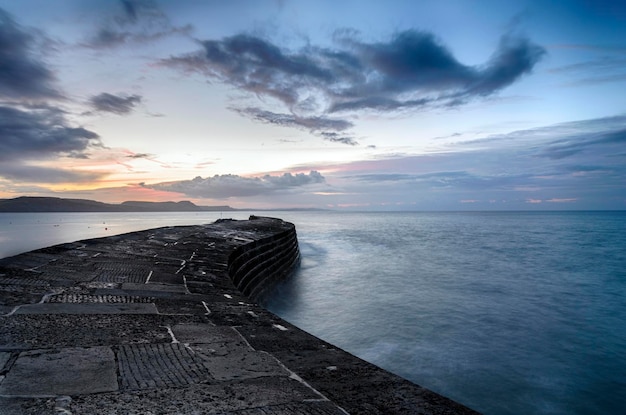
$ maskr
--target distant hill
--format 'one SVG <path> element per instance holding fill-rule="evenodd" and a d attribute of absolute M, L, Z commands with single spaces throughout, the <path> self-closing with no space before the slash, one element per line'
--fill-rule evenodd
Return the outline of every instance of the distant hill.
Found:
<path fill-rule="evenodd" d="M 155 202 L 133 201 L 127 201 L 118 206 L 139 211 L 175 211 L 179 212 L 188 211 L 230 211 L 237 210 L 226 205 L 218 206 L 199 206 L 189 201 L 171 202 Z"/>
<path fill-rule="evenodd" d="M 188 212 L 211 211 L 232 211 L 237 210 L 227 206 L 199 206 L 189 201 L 173 202 L 153 202 L 131 201 L 124 202 L 120 204 L 110 204 L 84 199 L 69 199 L 50 197 L 19 197 L 11 199 L 0 199 L 0 212 Z"/>

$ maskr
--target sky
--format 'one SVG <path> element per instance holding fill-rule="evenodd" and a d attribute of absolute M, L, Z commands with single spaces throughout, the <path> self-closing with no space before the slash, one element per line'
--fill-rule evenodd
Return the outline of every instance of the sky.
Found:
<path fill-rule="evenodd" d="M 528 0 L 346 1 L 264 0 L 0 0 L 0 198 L 43 196 L 92 199 L 105 202 L 189 200 L 200 205 L 228 205 L 238 208 L 316 208 L 350 210 L 541 210 L 626 209 L 626 2 L 619 0 Z"/>

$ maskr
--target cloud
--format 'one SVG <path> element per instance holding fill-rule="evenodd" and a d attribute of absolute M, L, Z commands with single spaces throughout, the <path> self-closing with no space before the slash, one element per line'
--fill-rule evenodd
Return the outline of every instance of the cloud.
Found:
<path fill-rule="evenodd" d="M 96 111 L 101 112 L 108 112 L 120 115 L 130 114 L 137 104 L 141 103 L 142 97 L 138 95 L 115 95 L 108 93 L 102 93 L 98 95 L 92 96 L 89 101 L 90 106 Z"/>
<path fill-rule="evenodd" d="M 293 114 L 277 113 L 253 107 L 245 108 L 233 108 L 234 111 L 260 122 L 286 127 L 291 127 L 308 130 L 312 133 L 332 142 L 338 142 L 351 145 L 358 144 L 352 136 L 339 133 L 353 127 L 353 123 L 347 120 L 324 117 L 301 117 Z"/>
<path fill-rule="evenodd" d="M 147 153 L 134 153 L 126 156 L 127 158 L 136 159 L 149 159 L 154 157 L 154 155 Z"/>
<path fill-rule="evenodd" d="M 510 133 L 444 144 L 434 153 L 417 155 L 399 154 L 380 155 L 374 159 L 340 163 L 327 162 L 297 167 L 322 171 L 333 192 L 324 189 L 317 193 L 326 203 L 336 206 L 348 203 L 374 205 L 384 202 L 414 202 L 412 209 L 429 210 L 467 208 L 460 205 L 461 201 L 474 200 L 473 209 L 527 209 L 530 200 L 543 203 L 534 206 L 547 209 L 624 209 L 626 201 L 626 115 L 615 116 L 549 125 L 539 128 L 514 131 Z M 571 149 L 572 154 L 562 157 L 553 157 Z"/>
<path fill-rule="evenodd" d="M 3 161 L 0 167 L 0 176 L 6 179 L 19 182 L 26 182 L 43 184 L 62 183 L 77 183 L 92 182 L 102 178 L 106 175 L 100 173 L 70 170 L 32 165 L 24 163 L 8 161 Z"/>
<path fill-rule="evenodd" d="M 325 131 L 318 134 L 326 140 L 332 142 L 340 143 L 349 145 L 353 146 L 358 145 L 358 142 L 354 140 L 351 136 L 341 134 L 334 132 Z"/>
<path fill-rule="evenodd" d="M 98 49 L 117 47 L 132 43 L 141 43 L 155 41 L 173 35 L 181 35 L 188 36 L 191 31 L 191 26 L 173 26 L 169 19 L 160 9 L 155 1 L 149 0 L 121 0 L 114 16 L 105 21 L 98 30 L 83 46 Z"/>
<path fill-rule="evenodd" d="M 36 56 L 36 32 L 29 33 L 15 22 L 8 13 L 0 8 L 0 97 L 14 99 L 30 99 L 61 98 L 62 96 L 53 86 L 55 78 L 52 71 L 41 61 Z"/>
<path fill-rule="evenodd" d="M 91 146 L 101 145 L 99 137 L 96 133 L 81 127 L 73 127 L 69 126 L 61 111 L 57 109 L 44 107 L 35 109 L 25 110 L 4 106 L 0 106 L 0 161 L 14 161 L 18 159 L 37 159 L 62 154 L 74 157 L 86 157 L 86 150 Z"/>
<path fill-rule="evenodd" d="M 626 78 L 626 46 L 607 48 L 599 47 L 593 48 L 590 45 L 588 51 L 593 52 L 600 55 L 587 60 L 567 65 L 552 68 L 547 72 L 557 75 L 560 79 L 567 76 L 572 80 L 562 83 L 565 86 L 584 86 L 614 82 L 623 82 Z"/>
<path fill-rule="evenodd" d="M 356 181 L 382 185 L 389 184 L 398 184 L 404 186 L 413 186 L 420 189 L 437 190 L 445 189 L 468 190 L 505 189 L 513 188 L 516 183 L 532 180 L 532 175 L 525 173 L 512 173 L 508 174 L 494 173 L 493 171 L 473 172 L 474 166 L 470 166 L 469 170 L 458 170 L 454 171 L 440 170 L 434 170 L 429 172 L 410 174 L 392 173 L 363 174 L 344 176 Z"/>
<path fill-rule="evenodd" d="M 584 153 L 591 157 L 593 153 L 599 151 L 601 147 L 606 148 L 613 148 L 617 151 L 623 148 L 626 143 L 626 123 L 620 128 L 613 130 L 607 125 L 604 130 L 595 131 L 587 129 L 565 137 L 556 139 L 549 143 L 538 155 L 552 159 L 563 159 L 572 157 L 580 153 Z"/>
<path fill-rule="evenodd" d="M 360 41 L 353 31 L 343 31 L 335 37 L 337 48 L 331 49 L 308 45 L 293 52 L 254 35 L 240 34 L 218 40 L 199 41 L 201 50 L 195 53 L 171 57 L 160 62 L 164 65 L 189 72 L 200 73 L 209 78 L 232 85 L 261 99 L 272 99 L 285 106 L 296 120 L 327 119 L 328 114 L 371 110 L 383 113 L 401 110 L 460 105 L 472 99 L 483 97 L 496 93 L 529 73 L 545 54 L 545 50 L 526 39 L 504 36 L 492 57 L 485 65 L 479 67 L 464 65 L 430 33 L 410 30 L 396 33 L 388 42 L 368 43 Z M 260 110 L 251 112 L 244 109 L 239 113 L 258 119 Z M 298 122 L 281 122 L 283 126 L 302 127 Z"/>
<path fill-rule="evenodd" d="M 139 7 L 145 6 L 145 2 L 129 0 L 121 0 L 122 5 L 124 9 L 125 13 L 127 19 L 132 22 L 137 22 L 138 8 Z"/>
<path fill-rule="evenodd" d="M 523 75 L 530 73 L 535 65 L 546 53 L 545 49 L 532 43 L 528 39 L 505 36 L 500 41 L 499 48 L 484 68 L 478 70 L 476 77 L 469 85 L 469 87 L 460 95 L 473 95 L 477 94 L 481 96 L 491 95 L 493 93 L 510 85 Z"/>
<path fill-rule="evenodd" d="M 150 184 L 143 184 L 144 187 L 157 190 L 181 193 L 189 197 L 200 198 L 226 199 L 236 197 L 247 197 L 287 191 L 314 184 L 324 183 L 325 179 L 318 171 L 312 171 L 308 174 L 300 173 L 294 174 L 288 173 L 278 176 L 267 175 L 260 177 L 249 178 L 236 175 L 216 175 L 212 177 L 203 178 L 199 176 L 191 180 Z"/>

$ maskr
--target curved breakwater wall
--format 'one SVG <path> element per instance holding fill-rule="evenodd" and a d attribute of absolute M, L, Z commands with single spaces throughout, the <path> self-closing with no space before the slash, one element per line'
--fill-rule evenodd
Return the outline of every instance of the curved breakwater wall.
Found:
<path fill-rule="evenodd" d="M 300 262 L 300 254 L 295 226 L 290 224 L 291 228 L 268 237 L 262 238 L 236 248 L 229 256 L 228 272 L 235 286 L 245 295 L 254 300 L 258 300 L 278 282 L 290 275 Z M 249 219 L 253 220 L 257 217 L 253 216 Z"/>

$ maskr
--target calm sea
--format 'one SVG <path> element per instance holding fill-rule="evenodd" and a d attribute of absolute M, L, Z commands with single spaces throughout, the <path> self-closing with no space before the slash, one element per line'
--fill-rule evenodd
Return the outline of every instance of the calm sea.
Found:
<path fill-rule="evenodd" d="M 350 213 L 326 212 L 261 212 L 296 223 L 303 258 L 301 267 L 292 278 L 277 288 L 265 305 L 288 321 L 352 353 L 486 414 L 623 414 L 626 407 L 626 212 Z M 0 257 L 51 244 L 160 226 L 205 223 L 220 218 L 220 213 L 98 214 L 0 214 Z M 246 218 L 251 212 L 227 212 L 223 217 Z"/>

